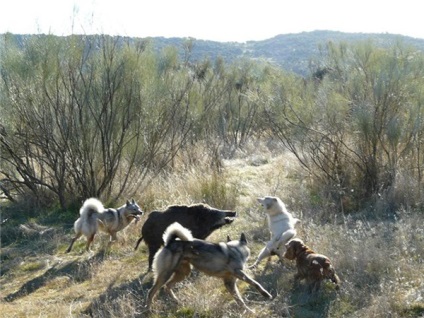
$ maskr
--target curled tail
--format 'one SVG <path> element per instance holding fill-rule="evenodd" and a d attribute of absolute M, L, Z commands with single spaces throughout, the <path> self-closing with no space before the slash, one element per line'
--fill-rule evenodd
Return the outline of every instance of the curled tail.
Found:
<path fill-rule="evenodd" d="M 80 210 L 80 216 L 82 219 L 86 219 L 90 218 L 93 214 L 97 213 L 101 213 L 105 210 L 103 205 L 98 199 L 94 198 L 88 198 L 84 203 Z"/>
<path fill-rule="evenodd" d="M 134 250 L 138 250 L 137 249 L 139 245 L 143 239 L 143 236 L 141 236 L 138 240 L 134 249 Z"/>
<path fill-rule="evenodd" d="M 98 227 L 98 223 L 96 215 L 100 213 L 103 213 L 104 209 L 102 203 L 98 200 L 94 198 L 88 198 L 84 203 L 80 210 L 80 217 L 75 221 L 74 226 L 75 233 L 78 235 L 84 234 L 86 237 L 90 237 L 96 233 Z"/>
<path fill-rule="evenodd" d="M 156 252 L 153 262 L 152 267 L 154 274 L 155 283 L 159 277 L 166 277 L 162 284 L 165 284 L 168 279 L 170 278 L 174 271 L 178 266 L 182 259 L 182 254 L 178 252 L 175 255 L 175 251 L 168 247 L 168 245 L 178 238 L 182 241 L 193 241 L 193 237 L 190 231 L 179 223 L 175 222 L 167 227 L 163 235 L 163 239 L 165 244 L 165 247 Z"/>
<path fill-rule="evenodd" d="M 183 227 L 182 225 L 177 222 L 176 222 L 168 226 L 163 235 L 163 240 L 166 246 L 171 242 L 178 238 L 183 241 L 192 241 L 193 237 L 189 229 Z"/>

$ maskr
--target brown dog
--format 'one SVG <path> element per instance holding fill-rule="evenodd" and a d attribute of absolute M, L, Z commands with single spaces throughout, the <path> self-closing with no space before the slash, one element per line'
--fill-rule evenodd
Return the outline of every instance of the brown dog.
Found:
<path fill-rule="evenodd" d="M 296 259 L 296 264 L 298 272 L 295 276 L 296 283 L 300 280 L 305 279 L 307 283 L 309 292 L 318 291 L 323 279 L 330 279 L 336 286 L 337 291 L 339 288 L 340 280 L 335 271 L 328 257 L 316 253 L 304 244 L 302 240 L 295 238 L 290 241 L 285 245 L 287 250 L 284 255 L 285 258 L 292 260 Z"/>

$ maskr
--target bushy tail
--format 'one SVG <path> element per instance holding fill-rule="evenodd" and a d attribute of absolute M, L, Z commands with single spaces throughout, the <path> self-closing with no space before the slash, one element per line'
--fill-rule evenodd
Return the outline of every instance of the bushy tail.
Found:
<path fill-rule="evenodd" d="M 163 235 L 163 240 L 166 246 L 171 242 L 178 238 L 183 241 L 192 241 L 193 237 L 189 229 L 183 227 L 182 225 L 177 222 L 176 222 L 168 226 Z"/>
<path fill-rule="evenodd" d="M 173 241 L 178 238 L 183 241 L 193 241 L 193 237 L 190 231 L 179 223 L 175 222 L 167 227 L 163 235 L 163 239 L 165 244 L 165 247 L 156 252 L 155 256 L 153 261 L 152 268 L 154 272 L 154 279 L 156 283 L 159 279 L 163 280 L 162 285 L 170 278 L 174 271 L 178 266 L 182 259 L 178 252 L 175 256 L 173 251 L 166 247 Z"/>
<path fill-rule="evenodd" d="M 80 210 L 80 215 L 82 219 L 86 219 L 90 218 L 92 214 L 97 213 L 101 213 L 105 210 L 103 205 L 98 199 L 94 198 L 88 198 L 84 203 Z"/>
<path fill-rule="evenodd" d="M 88 198 L 84 203 L 80 210 L 80 217 L 75 221 L 74 226 L 75 233 L 78 235 L 83 234 L 87 237 L 89 237 L 95 234 L 97 230 L 98 226 L 98 218 L 94 216 L 100 213 L 103 213 L 104 209 L 102 203 L 98 200 L 94 198 Z"/>

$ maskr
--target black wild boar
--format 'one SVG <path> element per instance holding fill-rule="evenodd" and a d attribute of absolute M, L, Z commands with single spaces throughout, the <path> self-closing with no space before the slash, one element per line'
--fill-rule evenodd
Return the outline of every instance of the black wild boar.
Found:
<path fill-rule="evenodd" d="M 167 227 L 176 221 L 192 232 L 193 237 L 204 240 L 215 230 L 227 224 L 231 224 L 236 216 L 237 212 L 216 209 L 204 204 L 194 204 L 189 206 L 183 205 L 177 205 L 168 207 L 165 211 L 152 211 L 143 225 L 141 231 L 141 236 L 137 242 L 135 249 L 136 250 L 143 239 L 148 247 L 149 253 L 149 271 L 151 270 L 154 256 L 163 244 L 163 235 Z"/>

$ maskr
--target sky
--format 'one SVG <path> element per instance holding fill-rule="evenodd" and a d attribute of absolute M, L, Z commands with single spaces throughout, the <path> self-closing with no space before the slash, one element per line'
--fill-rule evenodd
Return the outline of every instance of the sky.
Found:
<path fill-rule="evenodd" d="M 36 34 L 40 33 L 61 35 L 78 34 L 104 34 L 137 37 L 191 37 L 197 39 L 225 42 L 240 42 L 265 40 L 281 34 L 289 34 L 320 30 L 368 33 L 386 33 L 399 34 L 424 39 L 424 20 L 420 0 L 405 0 L 399 1 L 385 0 L 196 0 L 113 0 L 0 0 L 0 34 L 7 32 L 18 34 Z"/>

